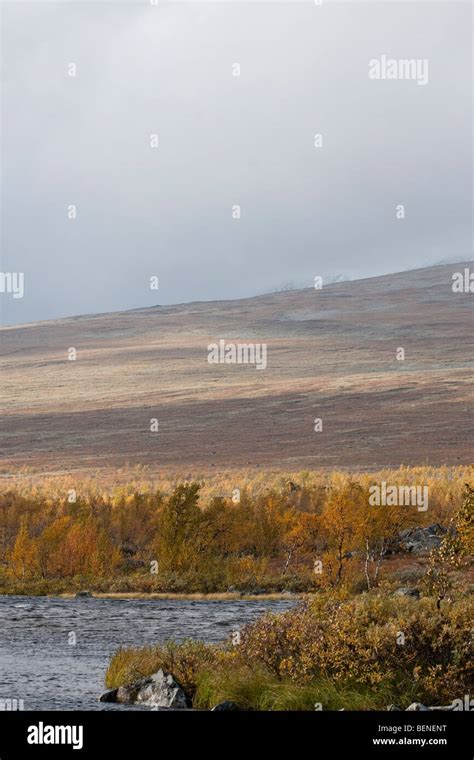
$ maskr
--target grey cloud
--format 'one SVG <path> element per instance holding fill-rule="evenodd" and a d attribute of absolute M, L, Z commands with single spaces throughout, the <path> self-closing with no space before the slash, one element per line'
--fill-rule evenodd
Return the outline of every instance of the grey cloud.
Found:
<path fill-rule="evenodd" d="M 239 297 L 268 291 L 288 282 L 309 286 L 315 275 L 369 276 L 449 259 L 469 259 L 471 240 L 471 72 L 470 5 L 462 3 L 381 4 L 217 3 L 80 3 L 3 3 L 3 148 L 2 271 L 25 271 L 25 298 L 16 300 L 0 294 L 4 324 L 75 314 L 133 308 L 152 304 Z M 385 53 L 396 58 L 428 58 L 429 84 L 422 88 L 412 81 L 370 81 L 367 62 Z M 78 218 L 72 222 L 65 216 L 68 204 L 77 204 Z M 149 276 L 160 276 L 160 292 L 149 291 Z M 395 206 L 406 206 L 406 220 L 395 220 Z M 160 148 L 149 148 L 149 134 L 159 133 Z M 231 220 L 232 204 L 241 205 L 241 221 Z M 77 78 L 67 77 L 67 62 L 77 63 Z M 315 150 L 312 136 L 323 134 L 323 147 Z M 241 64 L 241 78 L 232 77 L 232 63 Z"/>

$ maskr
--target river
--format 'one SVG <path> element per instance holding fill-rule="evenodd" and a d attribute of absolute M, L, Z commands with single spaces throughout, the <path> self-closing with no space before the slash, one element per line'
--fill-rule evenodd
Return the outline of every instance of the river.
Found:
<path fill-rule="evenodd" d="M 120 646 L 135 646 L 155 643 L 169 639 L 195 638 L 217 643 L 244 624 L 256 619 L 267 611 L 283 611 L 294 605 L 294 600 L 263 601 L 231 600 L 221 601 L 195 600 L 99 599 L 92 598 L 72 599 L 43 597 L 0 596 L 0 700 L 12 699 L 23 700 L 24 710 L 92 710 L 131 709 L 96 701 L 104 688 L 104 677 L 110 655 Z"/>

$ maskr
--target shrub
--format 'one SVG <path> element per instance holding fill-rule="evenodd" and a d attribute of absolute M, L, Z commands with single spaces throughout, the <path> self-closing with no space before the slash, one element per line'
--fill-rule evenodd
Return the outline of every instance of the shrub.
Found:
<path fill-rule="evenodd" d="M 316 599 L 311 603 L 279 615 L 268 615 L 243 629 L 239 649 L 241 661 L 259 663 L 278 678 L 288 677 L 295 682 L 305 684 L 322 677 L 337 683 L 350 683 L 374 687 L 383 684 L 395 693 L 402 693 L 412 682 L 416 683 L 420 701 L 451 700 L 473 688 L 473 668 L 470 656 L 471 638 L 471 618 L 468 600 L 462 600 L 440 611 L 432 599 L 415 600 L 366 594 L 353 600 Z"/>

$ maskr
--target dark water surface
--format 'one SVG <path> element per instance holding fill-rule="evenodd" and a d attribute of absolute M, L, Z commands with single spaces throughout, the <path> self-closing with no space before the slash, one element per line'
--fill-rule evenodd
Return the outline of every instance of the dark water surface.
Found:
<path fill-rule="evenodd" d="M 151 644 L 170 639 L 197 638 L 210 642 L 222 640 L 245 623 L 256 619 L 267 611 L 282 611 L 294 605 L 294 600 L 264 601 L 131 600 L 119 599 L 67 599 L 40 597 L 0 596 L 0 699 L 24 699 L 24 710 L 118 709 L 113 705 L 98 703 L 96 698 L 104 689 L 104 677 L 110 654 L 120 646 Z M 71 633 L 75 633 L 76 645 L 70 645 Z"/>

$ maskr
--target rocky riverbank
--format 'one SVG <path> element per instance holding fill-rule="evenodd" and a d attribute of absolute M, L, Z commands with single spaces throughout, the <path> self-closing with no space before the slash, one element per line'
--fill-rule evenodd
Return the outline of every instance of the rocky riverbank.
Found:
<path fill-rule="evenodd" d="M 456 706 L 460 696 L 472 693 L 471 627 L 472 609 L 467 593 L 438 605 L 436 599 L 422 594 L 416 589 L 403 587 L 396 590 L 384 589 L 351 597 L 344 593 L 315 594 L 282 614 L 269 614 L 233 631 L 219 643 L 207 644 L 200 640 L 168 641 L 142 647 L 119 648 L 111 658 L 105 681 L 108 690 L 101 701 L 122 704 L 144 704 L 162 709 L 211 709 L 225 701 L 245 710 L 422 710 L 432 705 L 436 709 L 464 709 Z"/>
<path fill-rule="evenodd" d="M 126 705 L 139 705 L 149 707 L 155 710 L 193 710 L 192 702 L 187 694 L 171 673 L 159 669 L 156 673 L 129 684 L 105 692 L 99 697 L 99 701 L 105 703 L 116 703 Z M 457 711 L 470 708 L 465 705 L 465 700 L 455 699 L 452 703 L 447 705 L 427 706 L 419 702 L 413 702 L 406 709 L 392 704 L 386 707 L 386 711 Z M 229 700 L 224 700 L 211 707 L 211 711 L 237 711 L 241 708 L 235 703 Z"/>

